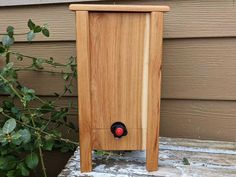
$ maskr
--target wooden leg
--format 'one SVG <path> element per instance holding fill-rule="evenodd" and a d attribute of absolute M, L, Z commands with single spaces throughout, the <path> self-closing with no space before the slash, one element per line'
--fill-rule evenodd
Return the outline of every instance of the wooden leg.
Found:
<path fill-rule="evenodd" d="M 85 139 L 84 140 L 80 140 L 80 164 L 81 172 L 88 172 L 92 171 L 92 152 L 90 143 Z M 89 136 L 88 139 L 90 139 Z"/>
<path fill-rule="evenodd" d="M 92 149 L 91 132 L 92 124 L 91 112 L 91 108 L 90 77 L 90 63 L 89 40 L 89 17 L 87 11 L 76 11 L 77 29 L 77 42 L 77 56 L 78 60 L 77 65 L 79 73 L 78 76 L 78 91 L 79 95 L 78 99 L 79 109 L 79 127 L 80 133 L 79 131 L 80 141 L 80 156 L 81 172 L 88 172 L 92 170 Z"/>
<path fill-rule="evenodd" d="M 150 54 L 149 60 L 148 93 L 148 113 L 147 128 L 147 132 L 146 155 L 147 153 L 146 160 L 146 167 L 148 171 L 156 171 L 158 168 L 159 143 L 159 136 L 160 114 L 160 109 L 161 75 L 162 48 L 162 42 L 163 20 L 163 13 L 159 12 L 152 12 L 150 22 L 150 48 L 149 46 Z"/>

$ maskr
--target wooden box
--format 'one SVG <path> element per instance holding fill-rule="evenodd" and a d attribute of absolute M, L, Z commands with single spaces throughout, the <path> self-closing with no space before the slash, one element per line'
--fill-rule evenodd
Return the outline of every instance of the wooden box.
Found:
<path fill-rule="evenodd" d="M 162 49 L 163 19 L 163 12 L 168 11 L 170 7 L 164 6 L 119 5 L 93 5 L 71 4 L 70 9 L 76 11 L 77 43 L 78 73 L 79 125 L 81 165 L 81 171 L 86 172 L 91 171 L 92 167 L 92 149 L 107 150 L 146 150 L 147 168 L 148 172 L 157 170 L 158 162 L 158 157 L 160 109 L 161 71 Z"/>

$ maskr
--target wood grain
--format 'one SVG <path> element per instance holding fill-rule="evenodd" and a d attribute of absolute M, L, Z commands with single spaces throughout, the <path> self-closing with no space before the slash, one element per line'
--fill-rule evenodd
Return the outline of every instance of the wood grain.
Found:
<path fill-rule="evenodd" d="M 167 13 L 165 17 L 165 23 L 164 38 L 185 38 L 208 37 L 231 37 L 236 36 L 236 15 L 236 9 L 232 0 L 220 0 L 216 1 L 210 0 L 201 1 L 189 0 L 186 3 L 186 0 L 145 0 L 127 1 L 121 0 L 123 1 L 115 1 L 116 4 L 124 3 L 127 4 L 166 5 L 171 6 L 171 12 Z M 48 23 L 51 34 L 49 39 L 38 34 L 35 41 L 68 41 L 75 40 L 75 28 L 74 13 L 69 11 L 69 4 L 53 4 L 55 5 L 25 6 L 1 8 L 0 13 L 2 17 L 6 16 L 9 18 L 2 18 L 0 22 L 0 31 L 3 32 L 8 25 L 12 25 L 15 27 L 16 33 L 21 33 L 27 31 L 27 20 L 30 18 L 38 24 Z M 15 39 L 18 41 L 26 41 L 25 36 L 19 36 Z M 113 3 L 107 1 L 105 3 Z M 57 18 L 62 17 L 64 18 Z"/>
<path fill-rule="evenodd" d="M 167 6 L 163 6 L 147 5 L 119 5 L 109 4 L 111 5 L 99 4 L 96 5 L 92 4 L 93 5 L 85 4 L 71 4 L 69 7 L 70 10 L 79 11 L 104 11 L 121 12 L 147 12 L 158 11 L 165 12 L 170 10 L 171 9 Z"/>
<path fill-rule="evenodd" d="M 90 13 L 91 57 L 91 73 L 92 95 L 92 114 L 94 119 L 93 124 L 93 128 L 109 128 L 115 122 L 119 121 L 124 123 L 128 129 L 133 128 L 141 128 L 141 105 L 142 83 L 143 59 L 145 22 L 146 18 L 145 13 L 134 13 L 130 14 L 126 13 Z"/>
<path fill-rule="evenodd" d="M 94 147 L 104 148 L 108 149 L 113 147 L 115 149 L 131 149 L 136 150 L 144 145 L 145 139 L 142 141 L 143 134 L 141 128 L 145 128 L 142 124 L 142 84 L 144 55 L 144 50 L 146 30 L 146 22 L 147 18 L 145 13 L 95 13 L 90 12 L 90 26 L 91 63 L 92 107 L 93 127 L 98 134 L 94 140 L 96 141 Z M 111 140 L 113 135 L 111 134 L 110 129 L 111 125 L 116 122 L 121 122 L 125 124 L 128 130 L 128 136 L 131 137 L 120 141 L 124 143 L 115 143 L 118 141 Z M 127 141 L 133 137 L 133 141 Z M 135 128 L 135 132 L 131 131 Z M 110 145 L 106 145 L 107 142 Z M 107 131 L 101 129 L 106 129 Z"/>
<path fill-rule="evenodd" d="M 143 134 L 147 133 L 146 132 L 146 129 L 140 129 L 142 128 L 136 129 L 132 129 L 132 128 L 128 130 L 128 132 L 127 136 L 123 137 L 120 139 L 116 139 L 111 133 L 110 129 L 94 129 L 93 132 L 93 147 L 94 149 L 103 150 L 145 150 L 146 148 L 146 142 L 143 138 Z"/>
<path fill-rule="evenodd" d="M 146 166 L 148 171 L 156 171 L 158 167 L 158 163 L 157 158 L 158 160 L 159 142 L 159 134 L 160 120 L 160 116 L 161 82 L 161 67 L 162 55 L 163 21 L 163 13 L 159 12 L 152 12 L 150 19 L 150 32 L 149 61 L 148 87 L 148 114 L 147 125 L 146 160 Z"/>
<path fill-rule="evenodd" d="M 89 36 L 89 15 L 87 11 L 80 12 L 76 12 L 77 36 L 77 41 L 79 41 L 77 44 L 77 49 L 78 63 L 77 67 L 79 72 L 78 73 L 78 82 L 81 84 L 78 84 L 79 98 L 78 96 L 79 106 L 79 127 L 80 147 L 80 156 L 81 172 L 88 172 L 92 170 L 92 131 L 92 119 L 91 110 L 92 112 L 91 104 L 91 100 L 90 69 L 90 59 Z"/>

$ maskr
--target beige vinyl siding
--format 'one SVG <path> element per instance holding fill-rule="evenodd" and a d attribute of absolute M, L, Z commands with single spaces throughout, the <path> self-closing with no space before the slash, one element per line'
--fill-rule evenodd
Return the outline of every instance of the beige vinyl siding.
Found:
<path fill-rule="evenodd" d="M 132 4 L 166 4 L 171 7 L 171 11 L 165 15 L 165 27 L 164 38 L 186 38 L 209 37 L 231 37 L 236 36 L 236 7 L 233 0 L 207 0 L 203 1 L 189 0 L 188 1 L 184 0 L 147 0 L 143 1 L 132 1 Z M 5 30 L 5 25 L 9 23 L 14 25 L 16 28 L 16 32 L 23 32 L 27 29 L 26 22 L 30 17 L 39 24 L 48 23 L 51 29 L 52 35 L 50 38 L 40 37 L 36 38 L 37 41 L 60 41 L 75 40 L 75 28 L 74 12 L 68 10 L 68 4 L 54 4 L 52 5 L 45 5 L 25 6 L 1 8 L 1 16 L 6 18 L 1 18 L 0 23 L 0 31 Z M 25 38 L 19 36 L 18 41 L 25 41 Z M 124 3 L 131 4 L 125 1 L 116 1 Z"/>
<path fill-rule="evenodd" d="M 161 4 L 170 5 L 171 11 L 165 15 L 165 19 L 163 73 L 161 120 L 161 135 L 166 136 L 236 141 L 236 101 L 236 12 L 236 7 L 232 0 L 204 0 L 199 1 L 191 0 L 151 0 L 143 1 L 119 1 L 119 3 L 146 4 Z M 28 44 L 23 37 L 18 37 L 14 49 L 32 55 L 43 57 L 49 57 L 53 56 L 57 61 L 65 62 L 68 57 L 75 54 L 75 30 L 74 13 L 68 10 L 68 4 L 54 4 L 50 5 L 21 6 L 0 8 L 0 15 L 6 18 L 0 20 L 0 31 L 5 31 L 5 27 L 9 24 L 15 26 L 17 32 L 24 32 L 27 28 L 26 22 L 30 18 L 38 24 L 48 23 L 52 34 L 50 38 L 46 38 L 41 36 L 37 37 L 32 44 Z M 46 73 L 21 72 L 22 82 L 28 86 L 33 87 L 39 95 L 46 96 L 52 96 L 55 92 L 59 92 L 63 90 L 63 81 L 60 76 Z M 71 99 L 76 103 L 76 87 L 73 94 L 65 99 Z M 18 66 L 25 66 L 27 61 L 24 63 L 17 63 Z"/>
<path fill-rule="evenodd" d="M 97 0 L 8 0 L 6 1 L 0 1 L 0 6 L 13 6 L 30 5 L 35 5 L 48 4 L 63 3 L 84 2 L 93 2 Z"/>

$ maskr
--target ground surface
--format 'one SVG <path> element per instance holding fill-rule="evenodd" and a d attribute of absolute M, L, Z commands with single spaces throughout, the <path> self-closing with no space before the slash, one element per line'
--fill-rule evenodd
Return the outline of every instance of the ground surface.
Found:
<path fill-rule="evenodd" d="M 145 168 L 145 151 L 139 151 L 127 152 L 121 156 L 113 155 L 109 157 L 93 155 L 94 159 L 93 172 L 81 174 L 80 171 L 80 167 L 79 148 L 68 162 L 65 168 L 58 177 L 78 177 L 82 176 L 95 177 L 151 177 L 149 176 L 158 177 L 236 177 L 236 143 L 212 141 L 191 140 L 183 139 L 161 138 L 160 141 L 159 170 L 156 172 L 148 173 Z M 184 157 L 188 161 L 183 162 Z M 186 165 L 189 161 L 190 165 Z"/>

